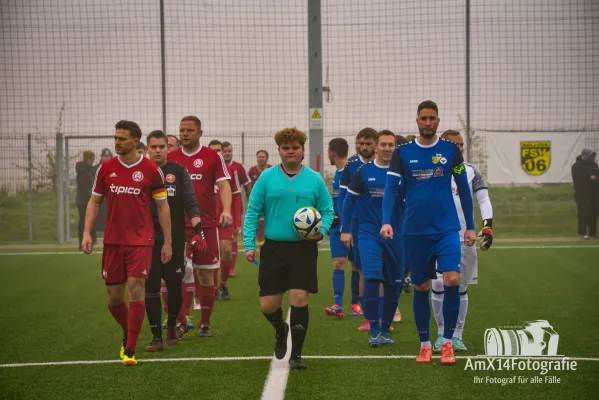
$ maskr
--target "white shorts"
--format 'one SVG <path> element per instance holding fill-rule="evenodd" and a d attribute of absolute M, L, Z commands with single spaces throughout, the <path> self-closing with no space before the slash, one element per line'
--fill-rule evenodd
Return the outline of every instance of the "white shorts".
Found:
<path fill-rule="evenodd" d="M 462 243 L 461 253 L 460 274 L 460 284 L 478 284 L 478 265 L 476 243 L 472 246 L 467 246 Z"/>

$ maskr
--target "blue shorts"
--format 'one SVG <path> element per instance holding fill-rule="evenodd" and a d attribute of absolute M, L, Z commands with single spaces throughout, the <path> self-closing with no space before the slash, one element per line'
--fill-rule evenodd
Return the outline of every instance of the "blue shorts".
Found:
<path fill-rule="evenodd" d="M 389 283 L 394 285 L 399 284 L 403 285 L 403 271 L 404 267 L 403 256 L 403 244 L 397 241 L 385 240 L 367 237 L 362 237 L 359 241 L 359 249 L 362 260 L 362 271 L 364 280 L 377 280 Z"/>
<path fill-rule="evenodd" d="M 341 242 L 340 237 L 341 234 L 339 226 L 330 230 L 329 232 L 330 246 L 331 256 L 334 260 L 334 258 L 346 258 L 348 255 L 348 250 L 346 246 Z"/>
<path fill-rule="evenodd" d="M 406 255 L 406 260 L 410 268 L 411 281 L 415 284 L 421 284 L 436 277 L 435 265 L 438 272 L 460 272 L 461 252 L 461 245 L 458 231 L 450 231 L 433 235 L 405 235 L 404 239 Z"/>

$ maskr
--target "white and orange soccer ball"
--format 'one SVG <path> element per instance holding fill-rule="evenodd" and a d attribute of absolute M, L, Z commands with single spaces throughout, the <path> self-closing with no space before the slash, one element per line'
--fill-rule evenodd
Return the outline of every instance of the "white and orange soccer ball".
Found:
<path fill-rule="evenodd" d="M 306 206 L 307 207 L 302 207 L 295 212 L 293 219 L 293 225 L 296 232 L 301 238 L 310 240 L 318 238 L 320 236 L 322 224 L 322 217 L 318 210 L 312 207 Z"/>

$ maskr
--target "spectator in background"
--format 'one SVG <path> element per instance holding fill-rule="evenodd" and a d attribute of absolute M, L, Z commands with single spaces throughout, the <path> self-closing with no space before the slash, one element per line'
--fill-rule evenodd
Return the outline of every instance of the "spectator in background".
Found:
<path fill-rule="evenodd" d="M 588 240 L 592 238 L 597 239 L 597 220 L 599 209 L 599 167 L 595 160 L 596 154 L 592 149 L 584 148 L 576 160 L 572 167 L 572 176 L 574 185 L 575 199 L 577 206 L 579 239 L 584 240 Z"/>
<path fill-rule="evenodd" d="M 107 215 L 107 210 L 108 202 L 104 201 L 101 205 L 97 221 L 95 227 L 96 231 L 100 231 L 104 232 L 105 230 Z M 109 160 L 114 157 L 114 156 L 110 149 L 104 147 L 101 152 L 100 158 L 100 162 L 94 167 L 93 174 L 95 180 L 95 175 L 97 170 L 101 164 Z"/>
<path fill-rule="evenodd" d="M 139 155 L 143 157 L 145 157 L 146 153 L 146 148 L 145 144 L 140 141 L 136 145 L 136 150 Z"/>
<path fill-rule="evenodd" d="M 167 149 L 168 147 L 168 152 L 178 149 L 180 146 L 180 141 L 178 137 L 174 135 L 170 134 L 168 135 L 167 136 L 168 142 Z"/>
<path fill-rule="evenodd" d="M 81 247 L 82 237 L 84 226 L 86 210 L 91 194 L 93 186 L 95 169 L 93 165 L 95 158 L 95 154 L 91 151 L 88 150 L 83 152 L 83 160 L 76 163 L 76 183 L 77 187 L 76 198 L 76 202 L 79 214 L 78 232 L 79 242 L 79 248 Z M 97 235 L 94 227 L 91 232 L 93 244 L 97 243 Z"/>

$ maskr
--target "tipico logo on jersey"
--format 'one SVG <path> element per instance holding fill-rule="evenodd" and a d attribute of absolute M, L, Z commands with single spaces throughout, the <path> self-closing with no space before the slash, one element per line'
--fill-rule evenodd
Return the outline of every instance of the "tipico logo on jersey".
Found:
<path fill-rule="evenodd" d="M 474 383 L 499 384 L 503 386 L 508 384 L 561 383 L 562 376 L 548 375 L 550 372 L 555 373 L 566 371 L 576 371 L 578 362 L 558 353 L 559 335 L 547 320 L 526 321 L 523 326 L 511 326 L 486 329 L 484 336 L 485 355 L 467 358 L 464 371 L 487 371 L 530 371 L 539 373 L 538 376 L 504 376 L 481 375 L 474 376 Z"/>
<path fill-rule="evenodd" d="M 132 178 L 134 181 L 139 182 L 143 180 L 144 176 L 142 172 L 138 171 L 137 171 L 133 173 Z"/>
<path fill-rule="evenodd" d="M 549 169 L 551 160 L 551 141 L 520 141 L 521 164 L 522 168 L 527 174 L 535 176 L 542 175 Z"/>
<path fill-rule="evenodd" d="M 193 163 L 194 167 L 199 168 L 201 168 L 203 165 L 203 160 L 198 158 L 199 159 L 195 159 Z"/>
<path fill-rule="evenodd" d="M 121 194 L 130 194 L 139 195 L 142 191 L 138 188 L 122 186 L 111 184 L 110 186 L 110 190 L 112 193 Z"/>

